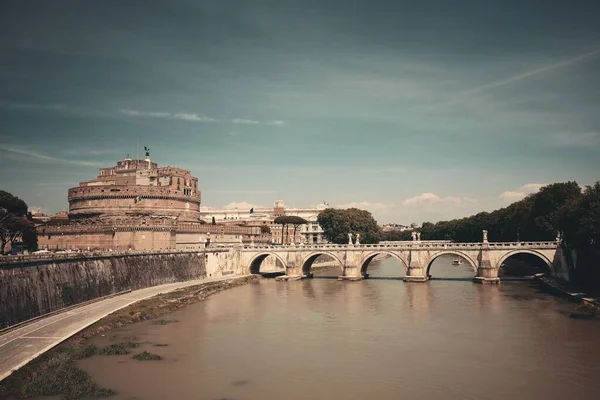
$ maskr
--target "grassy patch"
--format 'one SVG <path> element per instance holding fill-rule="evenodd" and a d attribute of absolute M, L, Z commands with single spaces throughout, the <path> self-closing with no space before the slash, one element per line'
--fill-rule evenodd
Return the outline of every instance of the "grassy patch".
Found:
<path fill-rule="evenodd" d="M 162 358 L 161 356 L 156 354 L 150 353 L 146 351 L 143 351 L 143 352 L 132 357 L 137 360 L 142 361 L 161 360 Z"/>
<path fill-rule="evenodd" d="M 138 339 L 132 335 L 128 335 L 123 338 L 124 340 L 118 343 L 111 344 L 103 349 L 100 354 L 105 355 L 123 355 L 131 353 L 128 351 L 132 348 L 138 347 L 138 343 L 134 340 Z"/>
<path fill-rule="evenodd" d="M 50 357 L 44 364 L 38 366 L 35 373 L 22 377 L 21 385 L 12 394 L 22 398 L 26 398 L 36 396 L 55 396 L 62 395 L 62 399 L 69 400 L 79 399 L 86 396 L 92 396 L 101 397 L 114 395 L 115 391 L 98 387 L 92 380 L 90 376 L 75 365 L 75 361 L 70 354 L 63 352 Z"/>

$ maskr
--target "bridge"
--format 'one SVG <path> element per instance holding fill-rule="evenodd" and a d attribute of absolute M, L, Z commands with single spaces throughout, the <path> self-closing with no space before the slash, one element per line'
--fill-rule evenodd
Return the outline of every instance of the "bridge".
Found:
<path fill-rule="evenodd" d="M 340 267 L 339 279 L 358 280 L 368 277 L 368 264 L 378 256 L 387 255 L 399 260 L 406 270 L 405 282 L 426 282 L 430 276 L 429 270 L 433 261 L 440 256 L 448 254 L 463 258 L 472 268 L 475 274 L 474 281 L 478 283 L 499 283 L 498 273 L 505 260 L 517 254 L 532 254 L 542 260 L 554 274 L 564 261 L 560 247 L 560 236 L 554 242 L 487 242 L 487 231 L 483 231 L 483 241 L 476 243 L 423 242 L 418 235 L 413 235 L 413 241 L 382 244 L 360 244 L 358 236 L 353 244 L 351 236 L 347 245 L 326 244 L 318 245 L 293 244 L 282 246 L 243 246 L 240 251 L 241 265 L 244 273 L 258 274 L 262 262 L 269 256 L 275 257 L 285 268 L 285 275 L 281 278 L 294 280 L 311 277 L 311 265 L 319 256 L 326 255 L 337 261 Z"/>

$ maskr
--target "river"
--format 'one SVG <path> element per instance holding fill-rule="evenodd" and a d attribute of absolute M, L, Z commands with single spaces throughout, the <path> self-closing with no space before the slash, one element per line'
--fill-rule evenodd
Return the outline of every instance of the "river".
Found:
<path fill-rule="evenodd" d="M 94 356 L 79 363 L 101 385 L 118 391 L 117 399 L 248 399 L 361 399 L 393 400 L 402 399 L 598 399 L 600 395 L 600 323 L 596 320 L 580 320 L 568 318 L 576 305 L 539 291 L 534 284 L 526 282 L 504 282 L 498 286 L 478 285 L 469 281 L 475 274 L 466 265 L 452 266 L 452 258 L 439 257 L 431 269 L 433 277 L 446 277 L 423 283 L 405 283 L 398 279 L 382 279 L 381 276 L 403 276 L 402 269 L 395 259 L 386 259 L 368 267 L 372 279 L 357 282 L 337 281 L 338 269 L 317 272 L 314 279 L 278 283 L 271 279 L 221 292 L 200 303 L 191 305 L 168 316 L 178 322 L 155 326 L 149 321 L 126 327 L 121 333 L 134 333 L 143 343 L 139 349 L 164 356 L 161 361 L 136 361 L 129 356 Z M 93 339 L 98 346 L 110 342 L 106 336 Z"/>

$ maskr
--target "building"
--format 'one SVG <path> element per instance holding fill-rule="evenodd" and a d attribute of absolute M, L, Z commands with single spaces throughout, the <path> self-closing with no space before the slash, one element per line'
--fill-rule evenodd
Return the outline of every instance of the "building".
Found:
<path fill-rule="evenodd" d="M 201 193 L 198 186 L 198 179 L 192 176 L 190 171 L 175 167 L 161 167 L 150 159 L 150 153 L 147 148 L 145 160 L 133 160 L 128 156 L 114 166 L 100 169 L 97 178 L 81 183 L 68 191 L 69 210 L 67 219 L 64 214 L 45 221 L 41 219 L 37 227 L 38 235 L 38 244 L 41 249 L 58 250 L 78 249 L 95 250 L 148 250 L 204 247 L 245 243 L 270 241 L 270 237 L 261 233 L 260 227 L 206 224 L 200 217 Z"/>
<path fill-rule="evenodd" d="M 212 223 L 213 218 L 218 223 L 229 225 L 259 227 L 264 226 L 268 226 L 270 230 L 270 239 L 273 244 L 282 244 L 282 225 L 274 223 L 274 219 L 279 216 L 298 216 L 307 220 L 309 224 L 299 226 L 294 237 L 293 232 L 293 226 L 287 227 L 283 235 L 283 244 L 296 243 L 325 243 L 327 242 L 323 234 L 323 229 L 318 225 L 317 218 L 319 213 L 329 207 L 325 203 L 316 207 L 306 208 L 287 208 L 282 200 L 276 200 L 274 204 L 273 208 L 251 208 L 253 209 L 223 208 L 219 209 L 213 208 L 201 208 L 200 213 L 202 219 L 208 223 Z"/>
<path fill-rule="evenodd" d="M 414 228 L 404 225 L 392 223 L 388 223 L 390 224 L 385 224 L 381 227 L 383 232 L 388 232 L 397 231 L 401 232 L 409 230 L 413 230 Z"/>

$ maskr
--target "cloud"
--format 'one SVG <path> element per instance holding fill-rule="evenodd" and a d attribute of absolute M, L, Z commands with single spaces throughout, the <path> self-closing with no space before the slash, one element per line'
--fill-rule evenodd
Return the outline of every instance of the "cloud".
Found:
<path fill-rule="evenodd" d="M 197 113 L 181 112 L 176 113 L 143 111 L 128 109 L 120 109 L 119 113 L 132 117 L 145 118 L 158 118 L 180 120 L 191 122 L 219 122 L 219 120 L 209 117 L 198 115 Z M 234 124 L 253 125 L 282 126 L 286 125 L 285 121 L 279 120 L 274 120 L 264 121 L 245 118 L 233 118 L 230 122 Z"/>
<path fill-rule="evenodd" d="M 381 211 L 395 207 L 395 203 L 386 203 L 362 201 L 363 202 L 351 202 L 337 205 L 336 208 L 346 209 L 353 208 L 364 209 L 371 212 L 376 212 Z"/>
<path fill-rule="evenodd" d="M 286 125 L 285 121 L 279 120 L 268 121 L 264 121 L 241 118 L 235 118 L 230 121 L 235 124 L 259 125 L 278 126 L 284 126 Z"/>
<path fill-rule="evenodd" d="M 456 205 L 477 203 L 479 201 L 473 198 L 467 197 L 452 196 L 442 197 L 430 192 L 427 192 L 407 199 L 402 202 L 402 206 L 412 206 L 428 204 L 443 203 L 451 203 Z"/>
<path fill-rule="evenodd" d="M 432 106 L 435 107 L 451 105 L 462 101 L 472 95 L 487 91 L 492 89 L 510 84 L 536 75 L 588 61 L 595 58 L 600 55 L 600 48 L 591 52 L 567 59 L 557 63 L 551 64 L 500 80 L 490 82 L 486 84 L 458 93 L 448 101 Z"/>
<path fill-rule="evenodd" d="M 234 118 L 233 120 L 232 118 L 232 123 L 236 124 L 240 124 L 257 125 L 261 124 L 261 122 L 257 120 L 246 119 L 238 118 Z"/>
<path fill-rule="evenodd" d="M 0 151 L 4 151 L 9 153 L 32 158 L 37 160 L 54 163 L 58 163 L 74 165 L 90 167 L 99 167 L 101 164 L 94 162 L 65 159 L 50 156 L 31 150 L 18 148 L 14 148 L 0 145 Z"/>
<path fill-rule="evenodd" d="M 151 118 L 159 118 L 181 120 L 193 122 L 216 122 L 217 120 L 212 118 L 201 116 L 195 113 L 181 112 L 177 113 L 157 112 L 152 112 L 142 111 L 127 109 L 122 109 L 118 111 L 125 115 L 134 117 Z"/>
<path fill-rule="evenodd" d="M 514 202 L 522 199 L 528 195 L 539 191 L 541 187 L 545 186 L 545 184 L 531 183 L 523 186 L 513 191 L 506 191 L 502 193 L 497 197 L 500 199 L 506 201 Z"/>
<path fill-rule="evenodd" d="M 252 204 L 245 202 L 232 202 L 223 207 L 224 208 L 230 210 L 236 210 L 234 209 L 243 210 L 249 210 L 252 208 L 261 208 L 260 206 L 253 204 Z"/>

